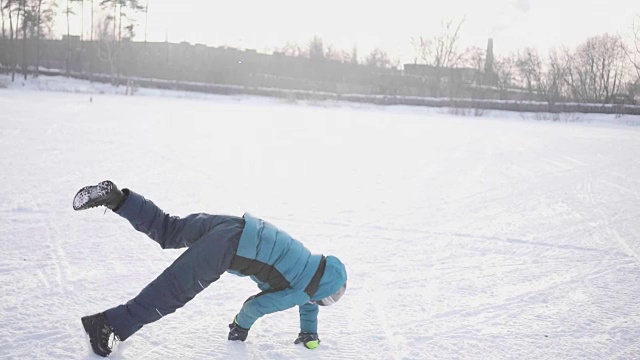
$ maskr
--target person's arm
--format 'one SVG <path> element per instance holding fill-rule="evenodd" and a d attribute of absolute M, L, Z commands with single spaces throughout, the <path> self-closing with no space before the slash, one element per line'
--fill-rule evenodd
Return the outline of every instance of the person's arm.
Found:
<path fill-rule="evenodd" d="M 268 292 L 252 298 L 245 302 L 242 308 L 235 318 L 236 323 L 241 327 L 245 329 L 250 329 L 257 320 L 264 315 L 291 308 L 305 301 L 306 294 L 299 291 L 295 291 L 291 289 L 280 291 Z"/>
<path fill-rule="evenodd" d="M 319 311 L 319 307 L 317 304 L 309 303 L 304 304 L 299 306 L 300 322 L 300 331 L 308 333 L 317 333 L 317 318 Z"/>
<path fill-rule="evenodd" d="M 300 320 L 300 332 L 297 339 L 294 342 L 294 344 L 302 343 L 306 347 L 313 350 L 319 346 L 320 342 L 317 331 L 317 316 L 319 312 L 319 305 L 312 303 L 306 303 L 299 306 Z"/>

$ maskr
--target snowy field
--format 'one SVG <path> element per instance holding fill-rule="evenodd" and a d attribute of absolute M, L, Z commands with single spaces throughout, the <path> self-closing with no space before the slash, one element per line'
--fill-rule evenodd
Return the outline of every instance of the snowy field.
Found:
<path fill-rule="evenodd" d="M 293 344 L 299 325 L 297 308 L 264 317 L 253 326 L 246 343 L 227 342 L 228 324 L 247 297 L 259 291 L 249 279 L 226 275 L 174 314 L 146 327 L 118 346 L 110 358 L 117 359 L 640 359 L 640 134 L 639 119 L 581 115 L 573 123 L 533 120 L 540 115 L 487 114 L 483 117 L 463 117 L 432 109 L 322 103 L 295 103 L 263 98 L 210 96 L 142 90 L 138 96 L 122 96 L 105 86 L 59 80 L 9 84 L 5 75 L 0 97 L 0 238 L 3 248 L 0 259 L 0 359 L 93 359 L 79 318 L 130 300 L 180 254 L 180 250 L 163 250 L 109 210 L 72 211 L 72 197 L 80 187 L 107 179 L 141 193 L 175 216 L 201 212 L 241 215 L 246 211 L 269 220 L 305 243 L 313 252 L 338 255 L 348 267 L 349 287 L 344 298 L 334 306 L 321 309 L 319 320 L 321 347 L 313 352 Z"/>

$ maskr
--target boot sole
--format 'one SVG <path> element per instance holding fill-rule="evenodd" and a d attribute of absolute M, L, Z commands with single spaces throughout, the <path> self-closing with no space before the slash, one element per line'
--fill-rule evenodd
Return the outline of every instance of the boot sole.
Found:
<path fill-rule="evenodd" d="M 108 180 L 101 182 L 97 185 L 86 186 L 78 191 L 73 200 L 73 209 L 77 211 L 81 210 L 85 210 L 91 208 L 103 205 L 98 199 L 102 198 L 104 195 L 109 193 L 113 188 L 113 183 Z"/>

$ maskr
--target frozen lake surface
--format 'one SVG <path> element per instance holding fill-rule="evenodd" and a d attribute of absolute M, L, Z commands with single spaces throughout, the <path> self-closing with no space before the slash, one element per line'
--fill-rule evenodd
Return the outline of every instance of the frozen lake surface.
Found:
<path fill-rule="evenodd" d="M 71 82 L 65 92 L 38 91 L 36 86 L 0 88 L 0 239 L 4 247 L 0 257 L 0 359 L 93 359 L 79 318 L 128 301 L 182 252 L 162 249 L 112 212 L 96 209 L 75 213 L 70 204 L 77 189 L 107 179 L 142 194 L 175 216 L 203 212 L 242 215 L 246 210 L 279 226 L 318 253 L 338 255 L 348 267 L 349 289 L 338 305 L 321 309 L 319 318 L 320 348 L 313 352 L 293 344 L 299 325 L 297 308 L 267 316 L 255 323 L 245 344 L 227 342 L 228 324 L 247 297 L 259 291 L 251 280 L 227 274 L 178 312 L 146 327 L 118 346 L 110 358 L 117 359 L 406 359 L 638 359 L 640 351 L 640 127 L 624 125 L 639 119 L 581 115 L 577 123 L 538 121 L 507 114 L 463 118 L 441 110 L 328 103 L 292 103 L 272 99 L 168 94 L 146 90 L 132 97 L 80 89 Z"/>

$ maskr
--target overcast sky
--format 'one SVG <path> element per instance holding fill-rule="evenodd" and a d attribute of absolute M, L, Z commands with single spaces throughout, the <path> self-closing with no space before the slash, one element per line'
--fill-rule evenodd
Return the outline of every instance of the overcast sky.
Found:
<path fill-rule="evenodd" d="M 392 57 L 411 63 L 415 55 L 411 40 L 420 36 L 429 37 L 440 31 L 442 20 L 465 18 L 461 35 L 461 47 L 476 46 L 484 48 L 489 37 L 494 38 L 495 53 L 503 54 L 529 46 L 538 48 L 543 52 L 554 46 L 574 46 L 589 37 L 607 32 L 624 34 L 628 33 L 635 17 L 640 15 L 640 0 L 445 0 L 441 1 L 413 0 L 380 1 L 376 0 L 333 0 L 311 1 L 289 0 L 229 0 L 225 1 L 211 0 L 149 0 L 149 10 L 147 40 L 160 41 L 202 43 L 213 46 L 229 46 L 269 52 L 290 42 L 306 46 L 314 35 L 320 36 L 329 45 L 349 51 L 356 45 L 361 59 L 376 47 L 384 48 Z M 144 40 L 144 17 L 140 17 L 136 40 Z M 62 17 L 57 20 L 59 28 L 67 25 Z M 80 25 L 74 24 L 71 32 L 79 33 Z M 88 34 L 88 17 L 85 15 L 85 29 Z"/>

